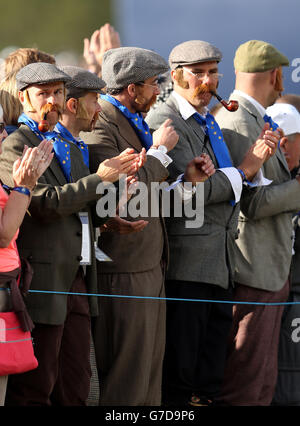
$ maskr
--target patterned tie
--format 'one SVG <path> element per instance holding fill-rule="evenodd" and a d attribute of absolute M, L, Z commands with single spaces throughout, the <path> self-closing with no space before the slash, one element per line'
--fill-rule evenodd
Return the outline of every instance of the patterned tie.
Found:
<path fill-rule="evenodd" d="M 221 131 L 215 119 L 212 115 L 208 113 L 205 118 L 198 113 L 194 113 L 193 116 L 198 123 L 205 127 L 205 132 L 208 136 L 213 150 L 218 164 L 219 168 L 233 167 L 229 152 Z"/>
<path fill-rule="evenodd" d="M 266 114 L 265 114 L 263 118 L 265 122 L 270 124 L 270 130 L 275 131 L 279 126 L 273 121 L 271 117 Z"/>

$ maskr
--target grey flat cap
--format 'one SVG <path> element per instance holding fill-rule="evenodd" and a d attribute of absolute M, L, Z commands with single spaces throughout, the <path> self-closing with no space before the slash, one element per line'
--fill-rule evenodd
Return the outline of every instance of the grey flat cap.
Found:
<path fill-rule="evenodd" d="M 167 62 L 158 54 L 150 50 L 134 47 L 121 47 L 108 50 L 103 56 L 102 67 L 102 77 L 106 84 L 107 88 L 112 89 L 121 89 L 126 87 L 132 83 L 142 82 L 149 78 L 165 72 L 169 69 Z"/>
<path fill-rule="evenodd" d="M 218 62 L 222 59 L 222 54 L 220 50 L 213 45 L 207 42 L 199 40 L 191 40 L 182 43 L 174 47 L 171 52 L 169 56 L 169 64 L 172 70 L 180 66 L 189 65 L 201 62 L 215 61 Z"/>
<path fill-rule="evenodd" d="M 80 67 L 74 66 L 63 66 L 59 68 L 65 73 L 71 77 L 71 80 L 66 83 L 67 95 L 67 99 L 74 98 L 79 98 L 90 92 L 101 93 L 101 89 L 106 86 L 105 85 L 104 81 L 98 77 L 93 73 L 87 70 Z"/>
<path fill-rule="evenodd" d="M 56 65 L 48 63 L 40 62 L 35 62 L 37 63 L 32 63 L 24 67 L 18 72 L 16 76 L 17 86 L 18 90 L 23 90 L 27 87 L 33 84 L 43 84 L 55 82 L 63 82 L 65 83 L 72 78 L 59 69 Z"/>

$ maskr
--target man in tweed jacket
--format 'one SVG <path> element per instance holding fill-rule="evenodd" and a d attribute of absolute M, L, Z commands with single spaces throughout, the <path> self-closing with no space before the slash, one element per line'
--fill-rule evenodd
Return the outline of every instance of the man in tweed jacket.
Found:
<path fill-rule="evenodd" d="M 293 236 L 292 227 L 292 213 L 300 209 L 300 193 L 299 178 L 291 179 L 288 166 L 281 149 L 277 149 L 277 153 L 262 166 L 264 177 L 270 180 L 270 185 L 254 189 L 245 190 L 241 200 L 241 212 L 239 218 L 239 238 L 236 242 L 235 253 L 236 257 L 235 282 L 235 300 L 244 302 L 281 303 L 287 300 L 289 289 L 288 279 L 292 255 Z M 233 326 L 230 335 L 228 357 L 224 383 L 221 398 L 227 405 L 267 405 L 271 403 L 276 383 L 277 371 L 278 342 L 283 306 L 260 306 L 251 304 L 237 304 L 234 308 Z M 232 114 L 222 110 L 217 113 L 217 119 L 227 141 L 233 159 L 237 162 L 257 137 L 268 118 L 266 114 L 266 108 L 273 104 L 283 90 L 282 79 L 282 66 L 288 66 L 288 59 L 270 44 L 259 40 L 251 40 L 239 46 L 236 52 L 234 62 L 236 73 L 236 87 L 231 97 L 239 101 L 240 108 Z"/>
<path fill-rule="evenodd" d="M 214 46 L 198 39 L 178 44 L 170 53 L 169 60 L 174 87 L 174 91 L 165 103 L 150 112 L 146 119 L 151 129 L 157 129 L 166 118 L 173 120 L 173 125 L 179 135 L 179 142 L 169 154 L 173 161 L 169 167 L 170 177 L 175 178 L 184 172 L 186 165 L 193 157 L 205 152 L 209 154 L 217 170 L 204 184 L 204 226 L 194 229 L 188 229 L 185 225 L 186 218 L 172 217 L 166 221 L 170 247 L 170 265 L 167 274 L 166 288 L 168 297 L 175 298 L 228 300 L 232 298 L 232 291 L 234 264 L 234 246 L 237 235 L 237 220 L 239 212 L 239 200 L 242 189 L 242 176 L 246 173 L 248 180 L 253 178 L 265 158 L 258 162 L 252 158 L 251 152 L 235 164 L 239 169 L 233 167 L 229 157 L 224 166 L 217 158 L 217 150 L 213 149 L 213 139 L 216 134 L 219 149 L 225 154 L 227 148 L 213 117 L 208 115 L 207 107 L 212 97 L 210 90 L 215 91 L 218 83 L 218 63 L 221 59 L 221 52 Z M 230 304 L 178 302 L 169 301 L 167 313 L 167 342 L 165 364 L 165 399 L 167 403 L 201 405 L 205 404 L 214 399 L 219 392 L 223 374 L 226 350 L 226 340 L 231 324 L 231 308 Z M 208 138 L 205 132 L 209 125 L 211 133 Z M 203 121 L 207 117 L 206 126 L 201 124 L 201 113 Z"/>
<path fill-rule="evenodd" d="M 164 298 L 164 273 L 168 260 L 168 245 L 163 217 L 160 210 L 158 217 L 151 217 L 150 211 L 137 219 L 128 211 L 127 217 L 117 217 L 107 223 L 106 231 L 101 234 L 98 245 L 113 261 L 98 264 L 98 280 L 99 292 L 117 296 L 108 298 L 99 298 L 99 308 L 102 313 L 95 321 L 93 331 L 100 386 L 100 405 L 161 405 L 161 386 L 162 366 L 165 343 L 165 300 L 139 300 L 134 297 Z M 102 96 L 100 117 L 93 132 L 82 136 L 89 145 L 92 172 L 95 168 L 98 162 L 116 155 L 126 148 L 131 147 L 138 152 L 147 149 L 147 161 L 137 174 L 138 178 L 148 189 L 147 199 L 149 208 L 157 203 L 158 197 L 156 193 L 154 202 L 151 196 L 151 184 L 163 182 L 168 176 L 167 167 L 171 160 L 167 154 L 177 142 L 178 136 L 168 119 L 152 137 L 148 127 L 142 118 L 142 113 L 146 113 L 159 92 L 157 84 L 157 76 L 169 68 L 163 58 L 154 52 L 145 49 L 130 47 L 109 50 L 103 57 L 102 77 L 106 83 L 108 95 Z M 195 168 L 195 180 L 208 178 L 201 170 Z M 119 295 L 129 296 L 128 300 L 118 298 Z M 202 167 L 211 167 L 211 161 Z"/>
<path fill-rule="evenodd" d="M 96 193 L 97 186 L 105 179 L 112 182 L 118 179 L 119 173 L 128 171 L 130 167 L 124 168 L 122 161 L 117 160 L 117 169 L 107 162 L 96 170 L 94 174 L 90 174 L 79 148 L 74 144 L 57 138 L 58 133 L 52 133 L 64 104 L 64 83 L 69 81 L 70 77 L 52 64 L 40 63 L 33 63 L 21 69 L 17 75 L 17 83 L 20 91 L 19 95 L 25 114 L 21 116 L 23 124 L 7 138 L 0 161 L 1 179 L 6 184 L 13 186 L 11 173 L 13 163 L 22 153 L 25 144 L 31 147 L 37 146 L 44 136 L 55 137 L 53 144 L 55 150 L 62 144 L 71 163 L 68 176 L 64 167 L 67 159 L 55 151 L 55 155 L 49 167 L 41 177 L 32 194 L 32 200 L 20 230 L 18 244 L 20 255 L 28 260 L 32 265 L 34 273 L 30 289 L 38 293 L 30 293 L 26 299 L 27 307 L 35 325 L 32 333 L 35 353 L 39 363 L 38 368 L 27 373 L 10 377 L 7 394 L 7 405 L 85 405 L 89 393 L 91 372 L 89 355 L 90 343 L 90 315 L 98 315 L 96 301 L 90 298 L 90 307 L 87 296 L 55 294 L 56 292 L 93 293 L 97 292 L 95 255 L 93 248 L 94 240 L 91 214 L 99 197 Z M 88 234 L 90 246 L 84 247 L 90 250 L 90 259 L 86 260 L 86 275 L 81 265 L 84 230 L 80 218 L 82 214 L 89 222 Z M 50 105 L 52 110 L 47 115 L 50 131 L 41 135 L 37 126 L 43 115 L 44 107 Z M 42 294 L 49 291 L 53 294 Z"/>

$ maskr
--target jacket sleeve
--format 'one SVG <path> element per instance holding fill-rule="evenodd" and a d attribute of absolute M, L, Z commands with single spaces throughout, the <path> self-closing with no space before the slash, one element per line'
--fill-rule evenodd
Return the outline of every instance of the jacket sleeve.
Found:
<path fill-rule="evenodd" d="M 169 118 L 172 120 L 172 125 L 180 137 L 176 146 L 167 154 L 172 158 L 173 162 L 168 166 L 169 176 L 169 181 L 173 182 L 177 180 L 178 176 L 184 173 L 189 162 L 198 155 L 200 155 L 200 151 L 197 152 L 192 149 L 192 145 L 190 141 L 190 136 L 183 125 L 183 119 L 178 115 L 173 112 L 168 112 L 165 110 L 160 110 L 158 114 L 155 109 L 147 118 L 147 123 L 152 130 L 157 130 L 165 120 Z M 217 172 L 204 182 L 204 202 L 206 205 L 224 202 L 234 199 L 234 193 L 229 179 L 220 171 L 215 171 Z"/>
<path fill-rule="evenodd" d="M 28 211 L 31 216 L 43 222 L 47 222 L 55 220 L 60 217 L 67 216 L 80 211 L 85 208 L 87 204 L 100 198 L 97 192 L 97 187 L 101 180 L 99 176 L 95 174 L 88 175 L 80 179 L 74 183 L 67 183 L 63 185 L 57 185 L 49 183 L 54 181 L 53 172 L 48 168 L 40 178 L 35 188 L 32 193 L 32 198 Z M 11 136 L 6 139 L 0 159 L 0 176 L 3 182 L 10 186 L 14 185 L 12 174 L 13 162 L 22 155 L 24 144 L 24 139 L 18 132 L 14 132 Z M 56 161 L 54 157 L 52 161 Z"/>
<path fill-rule="evenodd" d="M 90 158 L 90 166 L 91 172 L 95 172 L 97 169 L 100 163 L 106 159 L 119 155 L 124 149 L 125 144 L 117 126 L 114 123 L 108 122 L 102 119 L 100 123 L 94 131 L 90 133 L 86 133 L 84 139 L 89 146 Z M 147 160 L 143 167 L 140 168 L 136 174 L 139 182 L 144 182 L 150 189 L 151 182 L 160 182 L 164 180 L 168 177 L 168 171 L 157 159 L 152 156 L 147 156 Z"/>
<path fill-rule="evenodd" d="M 298 182 L 294 179 L 290 179 L 286 173 L 284 179 L 281 170 L 281 166 L 276 158 L 271 158 L 263 165 L 262 170 L 264 176 L 273 182 L 269 185 L 252 188 L 244 187 L 241 199 L 241 210 L 245 217 L 252 220 L 256 220 L 286 212 L 293 212 L 300 209 L 300 187 Z M 245 154 L 255 140 L 254 136 L 250 132 L 245 123 L 241 121 L 238 126 L 236 122 L 226 123 L 227 128 L 222 128 L 223 135 L 228 144 L 232 158 L 236 166 L 241 163 Z M 229 124 L 231 128 L 228 128 Z"/>

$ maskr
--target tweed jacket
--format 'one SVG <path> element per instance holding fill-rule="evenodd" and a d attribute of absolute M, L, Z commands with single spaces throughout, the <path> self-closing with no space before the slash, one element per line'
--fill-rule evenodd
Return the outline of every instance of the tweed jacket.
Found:
<path fill-rule="evenodd" d="M 141 272 L 150 270 L 159 265 L 163 258 L 168 263 L 168 247 L 164 221 L 160 213 L 157 217 L 153 217 L 149 214 L 145 217 L 132 218 L 129 213 L 124 219 L 129 221 L 133 221 L 143 219 L 149 221 L 148 225 L 140 232 L 125 235 L 121 235 L 116 232 L 103 232 L 99 239 L 99 246 L 114 262 L 102 262 L 99 269 L 99 273 L 122 273 Z M 89 146 L 90 158 L 90 167 L 92 172 L 96 170 L 99 163 L 108 158 L 118 155 L 127 148 L 134 148 L 137 152 L 141 152 L 142 146 L 140 140 L 125 116 L 114 106 L 105 100 L 100 100 L 100 104 L 102 109 L 94 131 L 89 133 L 82 133 L 81 136 Z M 145 165 L 137 172 L 138 180 L 146 184 L 148 189 L 148 213 L 150 213 L 151 205 L 151 183 L 164 181 L 168 176 L 168 171 L 156 158 L 148 156 Z"/>
<path fill-rule="evenodd" d="M 262 165 L 262 172 L 266 178 L 272 180 L 272 184 L 252 189 L 244 189 L 241 200 L 241 212 L 239 218 L 239 238 L 236 242 L 236 266 L 235 279 L 238 283 L 257 288 L 272 291 L 278 291 L 283 287 L 288 277 L 291 263 L 293 237 L 292 228 L 292 212 L 300 209 L 300 185 L 295 179 L 291 179 L 287 164 L 283 154 L 278 147 L 275 155 Z M 242 96 L 235 94 L 232 98 L 239 102 L 239 109 L 233 113 L 223 109 L 218 112 L 216 117 L 226 140 L 234 162 L 238 164 L 249 147 L 258 138 L 265 123 L 255 106 Z"/>
<path fill-rule="evenodd" d="M 217 172 L 204 183 L 204 225 L 198 228 L 186 228 L 186 216 L 166 218 L 166 222 L 170 248 L 170 264 L 167 276 L 169 279 L 210 283 L 226 288 L 232 283 L 232 275 L 234 268 L 234 259 L 233 255 L 234 241 L 236 237 L 239 202 L 234 207 L 229 202 L 235 199 L 230 181 L 222 171 Z M 156 129 L 168 118 L 172 119 L 174 128 L 179 135 L 179 141 L 173 150 L 168 155 L 174 160 L 169 167 L 170 178 L 175 179 L 184 172 L 187 165 L 193 158 L 200 155 L 203 151 L 209 154 L 217 169 L 217 163 L 209 141 L 201 127 L 192 116 L 185 121 L 180 114 L 176 99 L 171 95 L 165 103 L 150 111 L 146 119 L 151 129 Z"/>
<path fill-rule="evenodd" d="M 46 171 L 40 178 L 32 194 L 32 199 L 20 229 L 17 245 L 21 256 L 27 258 L 33 267 L 34 273 L 30 290 L 68 292 L 79 268 L 82 242 L 82 226 L 78 213 L 82 211 L 88 212 L 90 221 L 91 243 L 94 244 L 93 227 L 91 220 L 91 208 L 99 197 L 96 193 L 96 189 L 101 180 L 96 174 L 91 174 L 82 160 L 82 156 L 76 145 L 70 143 L 71 155 L 71 170 L 73 182 L 68 184 L 55 156 Z M 67 296 L 55 294 L 29 293 L 26 299 L 26 304 L 34 322 L 49 324 L 62 324 L 66 318 Z M 39 138 L 25 125 L 21 125 L 21 127 L 6 138 L 0 158 L 0 176 L 2 181 L 8 185 L 13 186 L 12 176 L 11 172 L 13 163 L 22 153 L 24 145 L 31 147 L 37 146 L 40 142 Z M 93 246 L 91 246 L 92 265 L 86 267 L 86 280 L 88 292 L 95 293 L 97 288 L 96 265 Z M 97 301 L 90 298 L 91 315 L 97 315 Z"/>

